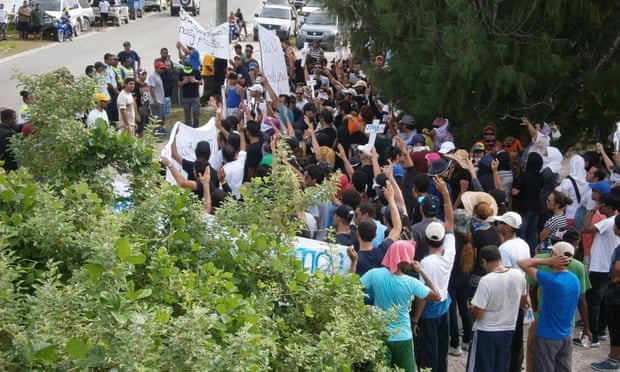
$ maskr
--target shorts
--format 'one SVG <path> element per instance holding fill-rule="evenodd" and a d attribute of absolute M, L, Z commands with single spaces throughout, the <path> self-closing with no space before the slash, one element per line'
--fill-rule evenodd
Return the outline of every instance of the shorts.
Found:
<path fill-rule="evenodd" d="M 102 23 L 107 23 L 108 19 L 108 13 L 100 13 Z"/>
<path fill-rule="evenodd" d="M 171 101 L 171 97 L 165 97 L 164 100 L 162 107 L 162 116 L 163 118 L 167 118 L 170 117 Z"/>
<path fill-rule="evenodd" d="M 34 25 L 36 26 L 32 26 L 32 32 L 35 33 L 40 33 L 42 29 L 42 26 L 40 25 Z"/>
<path fill-rule="evenodd" d="M 29 22 L 26 22 L 18 21 L 16 27 L 17 30 L 20 31 L 28 31 L 29 26 Z"/>
<path fill-rule="evenodd" d="M 406 340 L 402 341 L 386 341 L 387 350 L 387 354 L 385 357 L 387 364 L 392 367 L 398 367 L 405 370 L 407 372 L 412 372 L 417 370 L 413 352 L 413 340 Z"/>

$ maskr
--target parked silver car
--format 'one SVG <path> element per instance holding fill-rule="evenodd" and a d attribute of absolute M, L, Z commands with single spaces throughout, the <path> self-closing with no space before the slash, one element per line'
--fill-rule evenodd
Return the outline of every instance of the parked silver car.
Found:
<path fill-rule="evenodd" d="M 325 49 L 333 50 L 341 43 L 339 25 L 337 16 L 321 11 L 315 11 L 308 14 L 303 25 L 302 26 L 296 36 L 296 45 L 300 50 L 303 46 L 304 42 L 310 43 L 315 40 L 319 41 L 321 46 Z"/>

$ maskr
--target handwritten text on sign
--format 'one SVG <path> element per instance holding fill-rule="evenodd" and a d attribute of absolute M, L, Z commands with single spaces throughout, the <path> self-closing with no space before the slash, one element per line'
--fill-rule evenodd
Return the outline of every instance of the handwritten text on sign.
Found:
<path fill-rule="evenodd" d="M 206 30 L 194 19 L 181 8 L 179 16 L 179 31 L 178 35 L 179 41 L 188 46 L 191 46 L 197 49 L 201 55 L 210 54 L 218 58 L 228 59 L 230 54 L 229 47 L 229 23 L 224 23 Z"/>
<path fill-rule="evenodd" d="M 259 39 L 260 42 L 263 73 L 268 80 L 277 95 L 285 94 L 290 95 L 289 79 L 284 54 L 280 40 L 275 32 L 258 25 Z"/>

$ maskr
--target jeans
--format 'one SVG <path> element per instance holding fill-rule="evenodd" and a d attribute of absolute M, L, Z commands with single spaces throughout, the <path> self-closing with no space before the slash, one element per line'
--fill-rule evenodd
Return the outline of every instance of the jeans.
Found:
<path fill-rule="evenodd" d="M 525 240 L 530 248 L 530 253 L 531 257 L 535 257 L 535 251 L 538 241 L 538 230 L 537 226 L 540 212 L 525 212 L 521 214 L 522 218 L 522 224 L 518 234 L 521 239 Z"/>
<path fill-rule="evenodd" d="M 456 274 L 450 279 L 450 283 L 448 289 L 448 293 L 453 300 L 449 307 L 450 329 L 450 347 L 457 347 L 460 345 L 459 336 L 459 331 L 457 313 L 457 308 L 460 315 L 463 328 L 463 335 L 462 342 L 467 344 L 471 342 L 472 334 L 472 321 L 468 306 L 470 287 L 470 275 L 464 274 Z"/>
<path fill-rule="evenodd" d="M 181 101 L 184 113 L 184 123 L 189 126 L 196 128 L 201 124 L 199 124 L 200 104 L 200 100 L 198 96 L 193 98 L 182 98 Z"/>
<path fill-rule="evenodd" d="M 606 307 L 603 299 L 608 286 L 608 273 L 596 272 L 590 272 L 589 276 L 592 286 L 586 293 L 589 323 L 592 334 L 592 341 L 595 342 L 599 341 L 599 337 L 604 331 L 607 326 L 607 320 Z"/>
<path fill-rule="evenodd" d="M 508 367 L 508 372 L 517 372 L 521 371 L 521 367 L 523 363 L 524 356 L 523 337 L 524 327 L 523 322 L 525 313 L 520 307 L 519 309 L 515 330 L 515 331 L 513 336 Z"/>

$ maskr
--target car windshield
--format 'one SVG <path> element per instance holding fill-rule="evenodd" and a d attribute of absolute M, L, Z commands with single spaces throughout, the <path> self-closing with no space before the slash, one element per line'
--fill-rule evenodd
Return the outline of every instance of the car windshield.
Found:
<path fill-rule="evenodd" d="M 305 4 L 306 6 L 317 7 L 322 7 L 322 0 L 310 0 Z"/>
<path fill-rule="evenodd" d="M 265 7 L 262 11 L 259 17 L 266 18 L 287 19 L 289 14 L 289 10 L 284 8 L 279 8 Z"/>
<path fill-rule="evenodd" d="M 267 0 L 265 4 L 274 5 L 282 5 L 286 6 L 290 5 L 289 2 L 289 0 Z"/>
<path fill-rule="evenodd" d="M 44 11 L 53 11 L 57 12 L 61 11 L 61 8 L 60 1 L 48 0 L 45 0 L 37 2 L 41 4 L 41 9 Z"/>
<path fill-rule="evenodd" d="M 336 24 L 335 17 L 326 13 L 320 12 L 311 12 L 307 17 L 305 21 L 306 24 L 323 25 L 332 25 Z"/>

